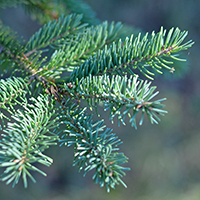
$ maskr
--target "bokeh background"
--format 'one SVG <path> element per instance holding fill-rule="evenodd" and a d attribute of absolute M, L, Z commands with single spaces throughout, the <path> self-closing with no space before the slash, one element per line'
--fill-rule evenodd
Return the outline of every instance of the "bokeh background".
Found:
<path fill-rule="evenodd" d="M 189 34 L 187 40 L 191 39 L 195 41 L 195 45 L 182 56 L 187 58 L 188 62 L 179 64 L 184 69 L 182 73 L 159 76 L 152 84 L 157 85 L 160 92 L 159 97 L 168 97 L 165 103 L 168 113 L 161 121 L 158 125 L 151 125 L 146 119 L 144 124 L 136 130 L 129 125 L 118 127 L 112 124 L 108 120 L 108 114 L 100 110 L 108 126 L 112 127 L 117 134 L 124 142 L 121 146 L 121 151 L 130 158 L 128 165 L 131 169 L 123 179 L 128 186 L 127 189 L 120 185 L 108 194 L 105 189 L 93 184 L 92 173 L 83 178 L 83 173 L 79 173 L 77 167 L 72 167 L 73 155 L 73 149 L 64 147 L 52 147 L 48 153 L 54 160 L 53 165 L 49 168 L 43 168 L 48 175 L 46 178 L 39 174 L 35 174 L 37 182 L 36 185 L 30 181 L 28 189 L 24 189 L 21 181 L 13 190 L 11 185 L 6 186 L 4 182 L 0 182 L 0 199 L 5 200 L 86 200 L 100 200 L 104 199 L 115 200 L 129 199 L 134 200 L 200 200 L 200 75 L 199 53 L 200 51 L 200 0 L 194 0 L 127 0 L 85 0 L 92 8 L 96 12 L 96 16 L 101 20 L 116 21 L 120 21 L 128 25 L 136 27 L 144 32 L 159 31 L 161 26 L 167 29 L 174 27 L 178 27 L 182 30 L 188 30 Z M 28 15 L 25 14 L 22 9 L 9 8 L 1 12 L 1 17 L 4 23 L 10 26 L 27 40 L 40 26 L 37 22 L 33 22 Z"/>

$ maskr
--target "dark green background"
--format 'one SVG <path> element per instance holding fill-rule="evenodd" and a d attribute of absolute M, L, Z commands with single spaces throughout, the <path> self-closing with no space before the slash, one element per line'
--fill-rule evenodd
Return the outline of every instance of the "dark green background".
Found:
<path fill-rule="evenodd" d="M 5 200 L 74 200 L 101 200 L 105 199 L 116 200 L 128 199 L 141 200 L 200 200 L 200 75 L 199 55 L 200 49 L 199 41 L 200 31 L 200 0 L 194 0 L 118 0 L 87 0 L 88 4 L 96 11 L 98 19 L 112 21 L 122 21 L 122 22 L 140 29 L 145 32 L 159 31 L 161 25 L 168 30 L 172 27 L 178 27 L 182 30 L 189 30 L 189 35 L 186 40 L 191 39 L 195 41 L 195 45 L 184 54 L 189 62 L 178 64 L 184 68 L 182 75 L 177 76 L 173 74 L 158 77 L 152 84 L 157 85 L 160 92 L 159 97 L 167 97 L 166 105 L 166 109 L 169 113 L 164 117 L 159 125 L 151 125 L 146 119 L 143 126 L 139 127 L 137 131 L 129 125 L 119 127 L 111 124 L 108 120 L 108 114 L 100 110 L 107 125 L 113 128 L 114 130 L 124 142 L 121 146 L 121 150 L 129 157 L 129 163 L 126 165 L 132 168 L 123 179 L 128 186 L 127 190 L 120 185 L 108 194 L 105 189 L 93 184 L 91 179 L 92 174 L 82 177 L 83 173 L 79 173 L 77 167 L 72 167 L 73 153 L 73 149 L 64 147 L 54 147 L 47 152 L 54 158 L 54 164 L 49 168 L 43 168 L 49 176 L 45 177 L 35 173 L 37 184 L 30 182 L 28 189 L 24 189 L 21 182 L 12 190 L 11 185 L 6 186 L 5 183 L 0 182 L 0 199 Z M 23 13 L 22 9 L 13 9 L 7 9 L 2 11 L 1 16 L 4 23 L 12 27 L 27 39 L 40 27 L 37 23 L 31 21 L 29 16 Z"/>

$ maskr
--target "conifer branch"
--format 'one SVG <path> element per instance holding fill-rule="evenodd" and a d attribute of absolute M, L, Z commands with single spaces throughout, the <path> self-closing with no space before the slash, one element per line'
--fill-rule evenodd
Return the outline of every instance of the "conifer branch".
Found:
<path fill-rule="evenodd" d="M 137 127 L 135 118 L 138 113 L 142 111 L 142 116 L 140 122 L 141 126 L 143 122 L 143 116 L 145 112 L 152 123 L 157 123 L 157 120 L 160 121 L 159 117 L 156 115 L 162 115 L 167 112 L 161 109 L 165 106 L 160 103 L 166 99 L 155 100 L 157 101 L 150 101 L 159 93 L 157 92 L 154 93 L 156 87 L 149 87 L 151 83 L 146 81 L 143 84 L 143 81 L 138 81 L 137 77 L 133 77 L 127 78 L 125 75 L 124 77 L 118 76 L 113 76 L 110 80 L 110 76 L 103 75 L 105 76 L 91 78 L 91 77 L 81 80 L 78 85 L 77 90 L 80 96 L 84 95 L 84 99 L 87 99 L 89 106 L 96 108 L 100 101 L 105 105 L 105 110 L 110 110 L 110 119 L 113 123 L 113 118 L 118 114 L 118 125 L 120 120 L 125 125 L 125 118 L 128 114 L 132 126 Z"/>
<path fill-rule="evenodd" d="M 82 17 L 81 15 L 77 15 L 73 14 L 64 18 L 64 16 L 61 17 L 57 20 L 53 20 L 53 21 L 49 23 L 44 25 L 40 30 L 33 35 L 27 43 L 25 47 L 27 49 L 27 53 L 24 55 L 29 56 L 39 49 L 46 47 L 49 45 L 53 45 L 56 41 L 58 45 L 62 45 L 62 42 L 66 43 L 66 37 L 78 31 L 86 25 L 87 24 L 84 24 L 80 25 L 80 21 Z"/>
<path fill-rule="evenodd" d="M 127 72 L 131 75 L 135 76 L 136 74 L 134 71 L 137 69 L 149 79 L 153 79 L 154 73 L 147 68 L 151 67 L 155 72 L 162 73 L 162 71 L 160 71 L 163 67 L 172 70 L 170 66 L 174 62 L 167 61 L 168 56 L 169 58 L 180 60 L 175 53 L 187 49 L 193 45 L 193 43 L 191 40 L 181 45 L 181 44 L 187 35 L 186 31 L 181 32 L 177 27 L 173 33 L 174 27 L 170 30 L 165 39 L 166 31 L 161 28 L 160 32 L 156 34 L 153 31 L 149 39 L 148 37 L 148 33 L 141 39 L 140 33 L 134 40 L 133 35 L 129 38 L 127 38 L 123 44 L 121 40 L 119 40 L 118 44 L 113 43 L 113 44 L 109 49 L 106 45 L 103 50 L 99 50 L 94 56 L 92 56 L 87 60 L 79 67 L 75 68 L 72 73 L 70 81 L 75 81 L 76 77 L 80 80 L 83 77 L 89 76 L 89 74 L 96 75 L 102 75 L 106 73 L 111 75 L 115 74 L 124 75 L 125 72 Z"/>
<path fill-rule="evenodd" d="M 151 80 L 155 73 L 163 73 L 163 67 L 171 72 L 175 70 L 172 60 L 185 61 L 176 53 L 189 48 L 194 44 L 191 40 L 184 42 L 188 32 L 172 28 L 168 32 L 161 27 L 158 33 L 146 34 L 142 37 L 140 32 L 136 37 L 132 35 L 124 39 L 122 33 L 126 28 L 120 23 L 112 23 L 104 22 L 94 26 L 96 19 L 92 19 L 93 13 L 81 0 L 62 0 L 57 8 L 51 7 L 57 2 L 32 0 L 8 1 L 2 0 L 0 4 L 0 8 L 9 6 L 22 5 L 29 12 L 42 22 L 54 18 L 48 23 L 43 25 L 25 44 L 11 30 L 0 23 L 0 63 L 6 70 L 12 67 L 13 71 L 20 71 L 21 78 L 12 75 L 12 78 L 0 79 L 0 116 L 3 127 L 2 141 L 0 139 L 0 167 L 6 168 L 0 180 L 9 183 L 13 182 L 13 187 L 22 177 L 25 187 L 27 187 L 27 177 L 36 182 L 30 171 L 37 171 L 43 175 L 47 175 L 34 164 L 39 163 L 49 166 L 54 161 L 43 152 L 51 145 L 56 145 L 58 141 L 63 145 L 74 146 L 74 160 L 73 164 L 78 166 L 79 170 L 84 170 L 85 174 L 94 170 L 93 180 L 101 186 L 105 185 L 108 191 L 120 183 L 127 187 L 121 179 L 129 168 L 122 166 L 127 162 L 127 158 L 123 153 L 119 153 L 119 146 L 122 142 L 112 131 L 103 124 L 103 119 L 93 123 L 93 115 L 87 114 L 87 107 L 94 109 L 98 115 L 97 106 L 103 104 L 105 110 L 109 110 L 109 117 L 112 122 L 116 116 L 119 123 L 125 124 L 125 119 L 129 116 L 129 123 L 136 128 L 136 116 L 140 111 L 141 117 L 138 125 L 142 125 L 145 114 L 153 124 L 160 120 L 159 116 L 166 114 L 162 103 L 165 99 L 152 100 L 158 93 L 155 86 L 151 86 L 151 82 L 145 81 L 138 78 L 138 71 Z M 82 108 L 80 104 L 82 100 L 88 101 L 88 106 Z M 47 57 L 43 57 L 43 52 L 50 50 Z M 74 10 L 79 14 L 65 15 Z"/>
<path fill-rule="evenodd" d="M 26 99 L 25 97 L 27 93 L 27 86 L 25 82 L 22 78 L 18 78 L 12 77 L 14 78 L 9 78 L 6 80 L 1 79 L 0 82 L 0 109 L 6 110 L 8 113 L 13 114 L 15 111 L 14 107 L 16 104 L 21 105 Z M 3 112 L 1 112 L 0 117 L 2 121 L 2 122 L 4 129 L 6 125 L 5 124 L 4 119 L 10 120 L 7 115 Z M 0 127 L 2 130 L 1 124 Z"/>
<path fill-rule="evenodd" d="M 72 40 L 65 45 L 63 46 L 62 51 L 56 52 L 60 54 L 60 60 L 64 61 L 62 62 L 61 63 L 63 67 L 64 65 L 67 71 L 72 71 L 74 67 L 74 66 L 78 66 L 88 59 L 91 54 L 101 49 L 106 45 L 110 45 L 113 41 L 118 40 L 121 36 L 122 38 L 122 31 L 121 33 L 122 27 L 123 27 L 121 23 L 116 23 L 116 25 L 113 21 L 111 24 L 106 23 L 108 22 L 103 22 L 103 23 L 99 25 L 94 27 L 90 27 L 85 29 L 78 34 L 74 36 Z"/>
<path fill-rule="evenodd" d="M 7 129 L 3 130 L 5 134 L 1 135 L 4 136 L 0 142 L 1 151 L 0 149 L 0 167 L 6 168 L 0 179 L 3 181 L 7 181 L 7 184 L 13 182 L 13 186 L 18 183 L 20 177 L 22 177 L 25 187 L 27 187 L 27 177 L 28 177 L 35 182 L 35 180 L 29 171 L 33 170 L 38 172 L 46 176 L 45 173 L 35 166 L 35 163 L 39 163 L 48 166 L 52 163 L 52 159 L 44 154 L 43 153 L 45 149 L 49 148 L 50 145 L 56 145 L 56 141 L 58 138 L 51 130 L 58 126 L 55 119 L 52 120 L 53 115 L 54 117 L 55 110 L 52 110 L 54 106 L 50 106 L 46 97 L 41 96 L 36 99 L 32 98 L 33 105 L 27 103 L 23 105 L 25 111 L 19 110 L 11 117 L 16 121 L 13 123 L 8 123 Z"/>
<path fill-rule="evenodd" d="M 103 121 L 99 121 L 95 123 L 93 123 L 91 116 L 86 114 L 84 109 L 78 109 L 78 105 L 75 104 L 71 105 L 70 101 L 66 100 L 64 105 L 62 105 L 62 119 L 62 123 L 66 124 L 66 128 L 62 132 L 60 143 L 69 146 L 74 145 L 74 165 L 78 165 L 80 170 L 84 169 L 85 173 L 84 175 L 90 171 L 96 169 L 93 178 L 95 183 L 99 183 L 101 187 L 106 186 L 108 192 L 110 191 L 110 187 L 115 189 L 115 185 L 121 183 L 126 187 L 125 183 L 120 178 L 125 175 L 125 170 L 129 170 L 129 168 L 123 167 L 121 165 L 127 162 L 127 158 L 121 153 L 117 153 L 118 149 L 118 145 L 122 143 L 120 139 L 114 134 L 113 134 L 111 129 L 105 129 L 105 125 L 103 125 Z"/>
<path fill-rule="evenodd" d="M 0 56 L 8 54 L 11 57 L 15 55 L 19 55 L 22 50 L 22 45 L 20 40 L 16 33 L 8 27 L 3 25 L 3 24 L 0 20 Z"/>
<path fill-rule="evenodd" d="M 137 80 L 137 77 L 132 77 L 128 78 L 126 77 L 116 76 L 110 77 L 106 75 L 102 76 L 90 76 L 86 78 L 76 82 L 78 84 L 65 84 L 65 87 L 60 92 L 64 98 L 70 97 L 71 99 L 75 99 L 78 103 L 84 98 L 88 103 L 90 109 L 94 108 L 98 114 L 97 107 L 101 102 L 105 105 L 105 110 L 110 110 L 110 119 L 113 123 L 114 118 L 117 114 L 118 118 L 118 124 L 120 124 L 120 120 L 125 126 L 125 119 L 127 115 L 129 116 L 131 125 L 137 128 L 135 116 L 140 112 L 142 112 L 142 116 L 139 124 L 142 125 L 143 121 L 144 113 L 146 113 L 152 123 L 158 123 L 159 119 L 158 115 L 163 115 L 168 112 L 162 109 L 164 105 L 160 103 L 165 100 L 165 98 L 154 101 L 150 101 L 160 92 L 154 92 L 157 87 L 150 87 L 151 82 L 145 82 Z"/>

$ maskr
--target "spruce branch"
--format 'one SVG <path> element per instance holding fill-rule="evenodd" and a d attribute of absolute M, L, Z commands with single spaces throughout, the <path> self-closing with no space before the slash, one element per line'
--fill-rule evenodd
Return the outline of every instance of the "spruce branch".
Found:
<path fill-rule="evenodd" d="M 125 125 L 125 118 L 127 115 L 129 116 L 131 125 L 137 128 L 135 118 L 138 113 L 142 111 L 142 116 L 139 124 L 142 125 L 143 121 L 144 114 L 145 112 L 152 123 L 158 123 L 160 120 L 158 116 L 167 113 L 166 111 L 161 109 L 165 106 L 161 102 L 165 100 L 165 98 L 154 101 L 150 101 L 160 92 L 154 92 L 157 87 L 150 87 L 151 82 L 145 82 L 137 80 L 137 77 L 132 77 L 128 78 L 127 76 L 122 77 L 117 75 L 111 77 L 107 75 L 103 76 L 90 76 L 76 81 L 77 85 L 71 86 L 65 85 L 66 93 L 68 95 L 73 94 L 73 97 L 79 100 L 86 99 L 90 108 L 94 108 L 97 109 L 97 105 L 102 101 L 104 105 L 106 110 L 110 109 L 110 119 L 113 123 L 113 118 L 118 114 L 118 124 L 120 124 L 120 120 Z"/>
<path fill-rule="evenodd" d="M 27 49 L 27 53 L 24 55 L 29 56 L 39 49 L 44 48 L 50 45 L 62 45 L 63 41 L 65 43 L 68 35 L 74 34 L 86 25 L 87 24 L 80 24 L 80 21 L 82 17 L 81 15 L 71 14 L 73 15 L 69 15 L 66 17 L 62 16 L 57 20 L 50 21 L 49 23 L 44 25 L 40 30 L 33 35 L 27 43 L 25 47 Z"/>
<path fill-rule="evenodd" d="M 11 57 L 13 57 L 19 55 L 22 51 L 22 45 L 20 39 L 15 32 L 8 27 L 3 25 L 3 24 L 0 20 L 0 58 L 3 60 L 6 56 Z"/>
<path fill-rule="evenodd" d="M 27 187 L 27 177 L 35 181 L 30 172 L 35 171 L 47 175 L 37 167 L 38 163 L 50 166 L 53 160 L 43 152 L 51 145 L 56 145 L 59 140 L 61 145 L 74 146 L 74 159 L 73 164 L 78 166 L 79 170 L 84 170 L 84 175 L 91 171 L 95 172 L 93 178 L 94 182 L 106 187 L 108 191 L 121 182 L 126 188 L 126 184 L 121 180 L 128 168 L 124 166 L 128 159 L 124 154 L 119 152 L 119 146 L 122 142 L 112 131 L 104 125 L 103 120 L 93 121 L 93 115 L 87 114 L 87 108 L 95 109 L 97 114 L 97 105 L 103 104 L 105 110 L 109 110 L 109 117 L 112 122 L 116 116 L 119 123 L 125 124 L 125 119 L 129 116 L 129 123 L 137 129 L 136 116 L 140 113 L 139 125 L 143 124 L 145 114 L 152 123 L 158 123 L 160 115 L 164 115 L 166 112 L 162 103 L 166 98 L 154 100 L 157 94 L 155 86 L 151 86 L 151 82 L 138 79 L 138 71 L 151 80 L 155 73 L 163 74 L 163 67 L 171 72 L 175 70 L 172 60 L 185 61 L 177 55 L 181 51 L 190 48 L 194 42 L 190 41 L 184 42 L 188 32 L 172 28 L 168 32 L 161 27 L 158 33 L 145 34 L 142 38 L 141 33 L 136 36 L 125 37 L 130 33 L 121 34 L 126 28 L 120 23 L 111 23 L 105 22 L 90 26 L 96 21 L 92 17 L 92 10 L 80 0 L 62 0 L 58 7 L 54 8 L 56 1 L 45 1 L 32 0 L 8 1 L 2 0 L 0 4 L 0 8 L 20 4 L 30 13 L 43 22 L 48 19 L 55 19 L 43 25 L 25 44 L 10 29 L 0 24 L 0 65 L 10 69 L 9 62 L 15 71 L 19 70 L 21 77 L 14 77 L 0 80 L 0 106 L 1 112 L 0 116 L 3 127 L 2 139 L 0 143 L 0 167 L 6 168 L 0 180 L 9 183 L 13 182 L 13 187 L 22 177 L 25 187 Z M 83 100 L 89 103 L 85 108 L 80 105 Z M 49 51 L 46 57 L 42 57 L 45 51 Z M 66 16 L 66 14 L 71 13 L 74 9 L 76 13 Z"/>
<path fill-rule="evenodd" d="M 8 184 L 13 181 L 13 186 L 18 183 L 20 177 L 22 177 L 25 187 L 27 187 L 27 177 L 28 177 L 35 182 L 35 180 L 29 171 L 36 171 L 46 176 L 46 174 L 34 165 L 37 163 L 44 164 L 42 165 L 50 166 L 53 161 L 52 159 L 43 153 L 45 149 L 49 148 L 50 145 L 56 145 L 56 141 L 59 138 L 51 131 L 58 126 L 55 116 L 55 111 L 52 106 L 48 102 L 48 97 L 40 96 L 37 99 L 31 98 L 32 104 L 27 103 L 23 105 L 24 110 L 17 110 L 11 117 L 16 121 L 12 123 L 8 123 L 8 127 L 4 131 L 3 137 L 0 143 L 1 150 L 0 151 L 0 167 L 6 168 L 0 179 L 3 181 L 7 181 L 7 185 Z"/>
<path fill-rule="evenodd" d="M 122 143 L 120 139 L 113 133 L 111 129 L 107 128 L 103 124 L 103 120 L 93 123 L 92 116 L 85 113 L 85 109 L 78 109 L 78 105 L 72 104 L 69 100 L 65 101 L 65 105 L 62 105 L 62 121 L 67 127 L 62 131 L 61 139 L 60 141 L 62 146 L 64 144 L 68 146 L 74 145 L 74 165 L 78 165 L 79 169 L 85 171 L 84 176 L 91 170 L 95 169 L 93 178 L 95 183 L 99 183 L 101 187 L 106 186 L 108 192 L 110 191 L 110 187 L 115 189 L 115 185 L 121 183 L 126 187 L 125 183 L 122 181 L 121 177 L 125 175 L 125 171 L 130 169 L 128 168 L 120 166 L 127 162 L 127 157 L 122 153 L 115 152 L 119 150 L 118 145 Z M 67 109 L 63 109 L 64 107 Z"/>
<path fill-rule="evenodd" d="M 166 36 L 166 31 L 161 27 L 160 33 L 155 34 L 153 31 L 150 37 L 148 37 L 148 32 L 142 39 L 140 34 L 134 39 L 133 34 L 130 38 L 126 38 L 125 42 L 119 41 L 116 45 L 115 41 L 108 49 L 107 45 L 103 50 L 99 50 L 94 56 L 92 56 L 87 60 L 79 67 L 75 68 L 71 76 L 71 81 L 75 81 L 76 77 L 80 80 L 83 77 L 89 76 L 89 74 L 96 75 L 102 75 L 106 73 L 111 75 L 116 74 L 123 75 L 126 73 L 135 76 L 136 74 L 135 70 L 137 69 L 149 79 L 153 79 L 154 73 L 148 69 L 150 68 L 154 71 L 162 74 L 161 70 L 163 67 L 173 71 L 173 69 L 170 65 L 174 64 L 166 58 L 173 58 L 171 59 L 181 60 L 176 53 L 182 50 L 186 50 L 194 44 L 191 40 L 183 44 L 181 44 L 187 35 L 187 31 L 181 32 L 177 27 L 176 29 L 172 28 Z"/>
<path fill-rule="evenodd" d="M 5 71 L 8 71 L 11 67 L 15 69 L 15 71 L 19 70 L 19 68 L 24 72 L 30 74 L 28 75 L 33 75 L 37 72 L 33 69 L 34 64 L 35 65 L 39 68 L 39 67 L 44 60 L 45 58 L 42 61 L 38 62 L 42 52 L 41 51 L 36 54 L 38 55 L 34 55 L 28 59 L 26 55 L 24 55 L 24 45 L 22 41 L 20 41 L 19 37 L 10 28 L 5 26 L 1 23 L 0 26 L 0 45 L 1 51 L 0 49 L 1 66 L 5 65 Z M 8 64 L 11 63 L 11 65 Z"/>
<path fill-rule="evenodd" d="M 73 39 L 63 46 L 62 51 L 58 52 L 60 54 L 60 58 L 63 62 L 62 61 L 62 66 L 67 66 L 65 67 L 67 71 L 72 71 L 74 67 L 74 66 L 78 66 L 88 59 L 91 54 L 101 49 L 106 45 L 110 45 L 113 41 L 117 40 L 121 37 L 122 37 L 123 32 L 121 31 L 123 26 L 120 22 L 116 23 L 112 22 L 113 23 L 109 24 L 105 21 L 97 26 L 94 27 L 94 26 L 83 29 L 80 33 L 74 36 Z"/>
<path fill-rule="evenodd" d="M 14 77 L 13 78 L 9 78 L 5 80 L 1 79 L 0 82 L 0 109 L 6 110 L 8 113 L 13 114 L 15 111 L 14 106 L 19 105 L 26 101 L 27 87 L 28 87 L 24 80 L 22 78 L 18 78 Z M 4 120 L 5 119 L 10 120 L 7 115 L 3 112 L 1 112 L 0 117 L 2 121 L 3 127 L 5 127 L 6 126 Z M 0 124 L 0 128 L 2 128 L 1 126 Z"/>

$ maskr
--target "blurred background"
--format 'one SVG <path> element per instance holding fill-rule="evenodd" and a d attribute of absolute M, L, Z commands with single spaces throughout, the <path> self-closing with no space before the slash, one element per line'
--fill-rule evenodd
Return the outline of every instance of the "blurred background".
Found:
<path fill-rule="evenodd" d="M 53 147 L 46 152 L 54 159 L 53 165 L 49 168 L 42 168 L 48 175 L 46 178 L 39 174 L 34 174 L 38 183 L 34 184 L 30 180 L 28 189 L 24 189 L 21 181 L 13 190 L 11 185 L 6 186 L 4 182 L 0 182 L 0 199 L 5 200 L 28 200 L 100 200 L 104 199 L 115 200 L 129 199 L 134 200 L 200 200 L 200 75 L 199 55 L 200 49 L 200 21 L 200 0 L 169 0 L 165 1 L 155 0 L 85 0 L 96 13 L 97 18 L 101 20 L 115 21 L 119 21 L 139 29 L 144 32 L 159 31 L 161 26 L 167 29 L 174 27 L 178 27 L 182 30 L 189 30 L 188 40 L 192 39 L 196 43 L 182 56 L 187 58 L 188 62 L 179 64 L 183 69 L 181 73 L 168 74 L 157 78 L 151 85 L 157 85 L 160 92 L 159 97 L 167 97 L 165 103 L 168 114 L 162 118 L 159 125 L 151 125 L 146 119 L 144 124 L 136 130 L 129 125 L 117 127 L 117 125 L 112 125 L 108 120 L 108 114 L 100 110 L 108 126 L 113 128 L 114 130 L 123 141 L 121 149 L 129 159 L 127 166 L 131 168 L 127 173 L 123 180 L 128 185 L 127 189 L 120 185 L 108 194 L 105 189 L 93 184 L 91 173 L 84 177 L 82 172 L 79 173 L 77 167 L 72 167 L 73 155 L 73 149 L 64 147 Z M 32 21 L 29 16 L 25 14 L 23 10 L 19 8 L 11 8 L 2 10 L 1 17 L 4 23 L 10 26 L 27 40 L 40 26 L 37 22 Z"/>

